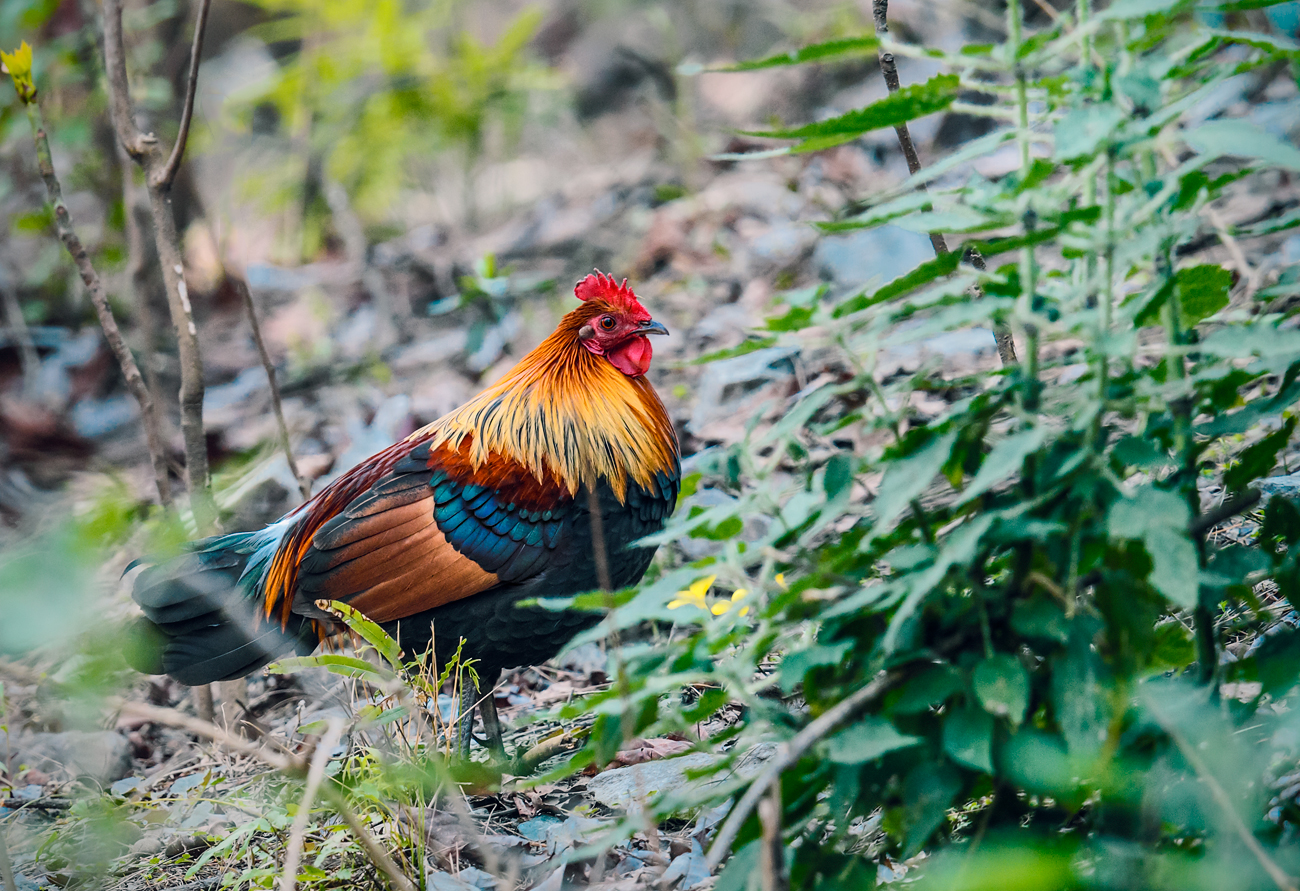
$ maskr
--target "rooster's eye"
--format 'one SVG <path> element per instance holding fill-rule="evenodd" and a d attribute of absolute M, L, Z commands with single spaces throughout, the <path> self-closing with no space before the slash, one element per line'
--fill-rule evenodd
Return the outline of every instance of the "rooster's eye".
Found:
<path fill-rule="evenodd" d="M 602 328 L 607 331 L 614 329 L 616 322 L 611 316 L 606 316 L 601 319 L 600 324 Z"/>

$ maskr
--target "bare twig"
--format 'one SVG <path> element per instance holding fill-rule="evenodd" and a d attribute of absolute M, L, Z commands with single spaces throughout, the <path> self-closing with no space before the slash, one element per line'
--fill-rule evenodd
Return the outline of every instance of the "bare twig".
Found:
<path fill-rule="evenodd" d="M 186 715 L 173 709 L 157 707 L 142 702 L 118 701 L 109 703 L 123 715 L 129 715 L 141 718 L 149 722 L 177 728 L 217 743 L 234 752 L 250 756 L 273 768 L 294 776 L 302 776 L 308 771 L 308 764 L 302 759 L 292 754 L 280 752 L 266 746 L 249 741 L 211 722 Z"/>
<path fill-rule="evenodd" d="M 570 731 L 565 732 L 544 740 L 518 756 L 510 769 L 512 773 L 518 776 L 524 776 L 529 774 L 538 766 L 551 758 L 570 750 L 581 741 L 583 734 L 578 734 Z"/>
<path fill-rule="evenodd" d="M 163 176 L 167 164 L 155 135 L 141 133 L 136 126 L 126 70 L 122 26 L 122 0 L 104 0 L 104 51 L 111 111 L 119 139 L 129 155 L 144 171 L 159 263 L 163 275 L 173 327 L 176 333 L 181 370 L 180 406 L 182 435 L 186 456 L 186 476 L 195 523 L 201 533 L 206 534 L 215 527 L 216 509 L 211 497 L 207 448 L 202 416 L 204 392 L 203 367 L 196 326 L 185 280 L 180 245 L 170 198 L 171 181 Z M 187 105 L 192 107 L 193 89 L 187 96 Z M 183 141 L 178 140 L 178 148 L 183 151 Z"/>
<path fill-rule="evenodd" d="M 994 334 L 1001 363 L 1004 367 L 1017 363 L 1013 334 L 1005 323 L 994 323 Z M 914 175 L 921 170 L 920 160 L 906 123 L 894 127 L 910 173 Z M 895 58 L 892 53 L 885 50 L 882 42 L 879 57 L 882 75 L 891 94 L 901 89 Z M 888 34 L 887 12 L 889 0 L 871 0 L 876 36 L 882 38 Z M 932 231 L 929 236 L 936 255 L 949 254 L 950 250 L 942 233 Z M 975 267 L 982 271 L 986 268 L 982 255 L 976 249 L 969 249 L 968 258 Z M 983 298 L 983 288 L 976 287 L 976 299 Z M 922 183 L 920 191 L 928 191 Z"/>
<path fill-rule="evenodd" d="M 26 89 L 18 88 L 18 94 L 25 107 L 33 133 L 39 170 L 53 211 L 58 236 L 71 256 L 89 294 L 105 337 L 121 369 L 128 389 L 139 405 L 160 502 L 165 505 L 170 503 L 170 490 L 164 449 L 155 405 L 132 354 L 126 345 L 108 302 L 107 294 L 87 252 L 76 233 L 54 168 L 46 130 L 34 85 L 30 83 Z"/>
<path fill-rule="evenodd" d="M 23 377 L 23 392 L 30 395 L 35 386 L 39 369 L 39 357 L 16 295 L 10 288 L 0 286 L 0 299 L 4 304 L 5 316 L 18 348 Z"/>
<path fill-rule="evenodd" d="M 761 868 L 762 891 L 787 891 L 789 884 L 785 869 L 784 844 L 782 830 L 782 803 L 780 782 L 775 782 L 770 786 L 769 794 L 758 803 L 758 813 L 762 829 Z"/>
<path fill-rule="evenodd" d="M 1200 536 L 1222 522 L 1254 507 L 1262 499 L 1262 493 L 1256 489 L 1252 489 L 1239 497 L 1223 503 L 1195 518 L 1190 525 L 1190 533 L 1194 536 Z"/>
<path fill-rule="evenodd" d="M 597 491 L 594 486 L 588 489 L 588 504 L 590 516 L 593 559 L 595 566 L 598 583 L 603 592 L 612 592 L 612 585 L 607 552 L 603 528 L 603 518 Z"/>
<path fill-rule="evenodd" d="M 19 891 L 8 849 L 6 838 L 6 827 L 0 823 L 0 876 L 4 881 L 6 891 Z"/>
<path fill-rule="evenodd" d="M 71 809 L 73 802 L 69 799 L 45 798 L 31 799 L 9 798 L 0 798 L 0 807 L 17 810 L 22 809 L 57 811 Z"/>
<path fill-rule="evenodd" d="M 348 826 L 375 865 L 388 879 L 390 884 L 398 891 L 416 891 L 416 886 L 401 870 L 349 806 L 339 791 L 332 786 L 326 785 L 322 791 L 322 796 L 330 801 L 331 805 Z"/>
<path fill-rule="evenodd" d="M 200 719 L 212 723 L 215 719 L 215 703 L 211 684 L 203 684 L 192 688 L 196 711 Z"/>
<path fill-rule="evenodd" d="M 164 165 L 154 175 L 153 184 L 170 188 L 178 171 L 187 141 L 195 98 L 203 39 L 211 0 L 199 0 L 192 50 L 182 114 L 177 137 L 171 153 Z"/>
<path fill-rule="evenodd" d="M 155 364 L 152 360 L 158 329 L 157 319 L 149 300 L 147 266 L 147 250 L 139 217 L 140 203 L 133 172 L 133 164 L 119 140 L 116 145 L 122 179 L 124 222 L 128 260 L 126 272 L 135 296 L 138 336 L 137 350 L 142 354 L 143 374 L 151 396 L 159 406 L 163 404 Z M 165 414 L 159 414 L 160 424 L 166 424 Z"/>
<path fill-rule="evenodd" d="M 1231 233 L 1230 229 L 1220 214 L 1213 208 L 1207 205 L 1203 211 L 1207 219 L 1215 229 L 1219 238 L 1231 257 L 1234 265 L 1245 281 L 1247 298 L 1254 294 L 1258 287 L 1259 276 L 1257 271 L 1251 266 L 1238 242 Z"/>
<path fill-rule="evenodd" d="M 324 777 L 330 754 L 337 745 L 343 733 L 343 721 L 336 716 L 330 719 L 326 732 L 318 743 L 309 770 L 303 793 L 292 825 L 284 862 L 284 869 L 279 885 L 280 891 L 294 891 L 296 884 L 296 874 L 300 862 L 305 834 L 313 803 Z"/>
<path fill-rule="evenodd" d="M 274 364 L 265 345 L 250 288 L 244 279 L 236 279 L 235 284 L 242 295 L 255 344 L 268 378 L 273 408 L 279 431 L 283 450 L 290 470 L 297 483 L 304 502 L 311 497 L 311 484 L 301 474 L 293 452 L 289 433 L 282 406 L 282 401 Z"/>
<path fill-rule="evenodd" d="M 782 773 L 797 763 L 812 746 L 855 716 L 898 684 L 904 676 L 901 671 L 893 670 L 879 675 L 871 682 L 847 697 L 809 723 L 787 743 L 783 744 L 750 784 L 721 827 L 708 853 L 706 864 L 710 871 L 716 870 L 726 856 L 745 822 L 773 783 L 778 782 Z"/>
<path fill-rule="evenodd" d="M 1160 710 L 1153 696 L 1148 705 L 1157 721 L 1169 736 L 1187 762 L 1205 784 L 1215 802 L 1222 810 L 1244 846 L 1252 854 L 1269 877 L 1280 891 L 1298 891 L 1297 884 L 1268 854 L 1238 812 L 1231 797 L 1215 777 L 1197 751 L 1170 720 Z"/>
<path fill-rule="evenodd" d="M 310 766 L 299 757 L 248 741 L 212 723 L 188 716 L 171 709 L 161 708 L 145 704 L 118 700 L 115 704 L 122 714 L 130 714 L 158 723 L 179 728 L 216 742 L 233 751 L 253 757 L 273 768 L 292 776 L 302 776 L 308 772 Z M 340 791 L 326 783 L 320 790 L 320 794 L 344 821 L 367 853 L 375 867 L 385 874 L 392 886 L 399 891 L 416 891 L 415 885 L 408 879 L 350 807 Z"/>

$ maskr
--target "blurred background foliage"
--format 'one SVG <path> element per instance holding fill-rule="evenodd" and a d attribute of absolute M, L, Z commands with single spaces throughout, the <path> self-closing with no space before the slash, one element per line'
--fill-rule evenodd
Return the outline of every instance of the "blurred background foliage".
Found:
<path fill-rule="evenodd" d="M 173 197 L 208 361 L 208 417 L 219 502 L 227 528 L 253 528 L 295 503 L 265 420 L 270 410 L 230 280 L 252 284 L 283 374 L 295 442 L 316 486 L 461 401 L 547 332 L 569 298 L 560 283 L 598 263 L 632 279 L 683 330 L 655 370 L 687 445 L 684 498 L 652 573 L 590 637 L 620 634 L 602 682 L 546 715 L 586 742 L 576 756 L 548 764 L 538 787 L 607 766 L 632 735 L 686 744 L 704 765 L 648 802 L 654 826 L 684 846 L 680 888 L 764 763 L 861 691 L 875 688 L 778 776 L 779 820 L 737 819 L 717 891 L 773 887 L 759 863 L 775 833 L 793 888 L 858 888 L 916 878 L 938 888 L 1293 888 L 1300 870 L 1299 673 L 1295 411 L 1298 392 L 1296 3 L 1117 0 L 1110 4 L 901 4 L 893 9 L 906 90 L 885 99 L 867 4 L 586 2 L 569 5 L 260 0 L 216 4 L 190 158 Z M 0 103 L 0 289 L 6 371 L 0 413 L 0 653 L 36 664 L 30 703 L 1 712 L 50 728 L 96 726 L 103 694 L 179 699 L 125 672 L 110 620 L 128 612 L 118 578 L 133 558 L 174 552 L 194 531 L 142 495 L 139 438 L 34 178 L 26 119 Z M 141 188 L 114 146 L 99 69 L 96 3 L 8 0 L 0 6 L 0 47 L 28 38 L 64 189 L 158 393 L 175 393 L 176 370 L 158 284 L 130 248 Z M 270 887 L 302 785 L 276 776 L 231 780 L 216 769 L 155 799 L 128 784 L 94 791 L 31 848 L 64 885 L 87 887 L 141 867 L 126 848 L 159 825 L 205 827 L 206 853 L 150 854 L 143 872 L 156 884 L 226 861 L 239 887 Z M 332 762 L 354 806 L 387 831 L 430 888 L 428 837 L 402 815 L 435 795 L 449 776 L 433 748 L 402 748 L 401 729 L 432 692 L 384 673 L 348 717 L 380 743 Z M 191 6 L 165 0 L 128 6 L 129 64 L 143 123 L 171 138 L 187 59 Z M 320 847 L 300 886 L 362 882 L 364 856 L 323 806 L 310 816 Z M 582 843 L 630 857 L 648 846 L 644 813 L 617 820 L 585 803 Z M 889 128 L 911 120 L 931 168 L 909 178 Z M 988 267 L 929 255 L 929 231 L 980 247 Z M 235 829 L 209 822 L 212 793 L 258 815 Z M 994 365 L 990 329 L 1014 329 L 1022 364 Z M 854 280 L 825 251 L 836 244 L 872 272 Z M 978 337 L 965 365 L 937 345 Z M 41 368 L 15 372 L 26 345 Z M 159 763 L 174 741 L 147 740 Z"/>

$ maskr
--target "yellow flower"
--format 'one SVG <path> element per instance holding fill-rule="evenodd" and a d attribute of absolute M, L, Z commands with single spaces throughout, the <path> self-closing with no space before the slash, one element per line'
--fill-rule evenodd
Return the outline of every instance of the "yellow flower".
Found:
<path fill-rule="evenodd" d="M 669 609 L 674 609 L 688 605 L 707 610 L 706 594 L 717 578 L 715 574 L 693 582 L 686 591 L 679 591 L 677 597 L 667 605 Z"/>
<path fill-rule="evenodd" d="M 775 582 L 784 590 L 788 590 L 788 586 L 783 573 L 777 573 L 774 577 Z"/>
<path fill-rule="evenodd" d="M 24 41 L 19 48 L 12 53 L 5 53 L 0 50 L 0 66 L 6 72 L 10 74 L 19 97 L 25 104 L 35 97 L 35 88 L 31 73 L 32 63 L 32 51 L 30 46 Z"/>
<path fill-rule="evenodd" d="M 742 588 L 735 591 L 731 594 L 730 602 L 720 601 L 714 604 L 711 608 L 712 614 L 719 616 L 724 614 L 746 597 L 749 596 L 747 590 Z M 745 605 L 740 608 L 738 615 L 744 617 L 749 611 L 749 606 Z"/>

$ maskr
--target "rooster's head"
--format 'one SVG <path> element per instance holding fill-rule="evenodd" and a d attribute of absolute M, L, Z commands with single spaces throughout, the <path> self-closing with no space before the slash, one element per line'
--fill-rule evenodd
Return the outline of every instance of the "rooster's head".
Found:
<path fill-rule="evenodd" d="M 624 280 L 621 284 L 598 270 L 575 285 L 575 295 L 586 304 L 583 314 L 586 318 L 578 331 L 578 341 L 591 353 L 604 357 L 624 374 L 634 378 L 643 375 L 649 370 L 653 350 L 646 334 L 669 334 L 661 323 L 654 321 Z"/>

